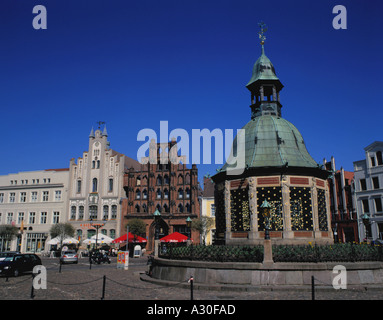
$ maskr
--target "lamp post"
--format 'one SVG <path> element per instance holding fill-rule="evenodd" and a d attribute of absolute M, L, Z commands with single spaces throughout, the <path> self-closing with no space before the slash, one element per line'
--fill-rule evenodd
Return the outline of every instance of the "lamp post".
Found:
<path fill-rule="evenodd" d="M 188 241 L 191 240 L 191 227 L 192 221 L 190 217 L 189 216 L 186 220 L 187 232 L 188 237 Z"/>
<path fill-rule="evenodd" d="M 362 220 L 365 227 L 365 231 L 366 241 L 368 240 L 369 234 L 368 227 L 370 223 L 370 216 L 366 213 L 364 213 L 363 217 L 362 215 Z"/>
<path fill-rule="evenodd" d="M 264 255 L 263 264 L 269 266 L 273 264 L 272 252 L 272 248 L 271 243 L 269 231 L 270 227 L 270 216 L 271 206 L 269 202 L 265 199 L 261 206 L 260 207 L 264 218 L 265 224 L 265 229 L 264 250 Z"/>
<path fill-rule="evenodd" d="M 261 206 L 261 208 L 265 223 L 265 240 L 269 240 L 270 238 L 269 230 L 270 228 L 270 216 L 271 206 L 269 202 L 265 199 Z"/>
<path fill-rule="evenodd" d="M 90 225 L 94 228 L 96 229 L 96 238 L 95 249 L 97 249 L 98 235 L 98 230 L 103 227 L 106 223 L 106 221 L 105 220 L 101 222 L 94 221 L 93 223 L 93 218 L 90 218 Z"/>
<path fill-rule="evenodd" d="M 156 209 L 153 215 L 154 216 L 155 228 L 155 248 L 154 253 L 156 257 L 158 256 L 158 252 L 159 234 L 159 225 L 161 218 L 161 213 Z"/>

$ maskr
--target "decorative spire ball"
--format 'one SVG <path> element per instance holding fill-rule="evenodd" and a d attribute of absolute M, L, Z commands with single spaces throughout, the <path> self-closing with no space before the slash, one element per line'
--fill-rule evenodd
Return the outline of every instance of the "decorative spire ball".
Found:
<path fill-rule="evenodd" d="M 265 33 L 267 30 L 268 29 L 266 25 L 262 20 L 258 25 L 260 27 L 260 31 L 258 32 L 261 45 L 263 46 L 266 39 Z"/>

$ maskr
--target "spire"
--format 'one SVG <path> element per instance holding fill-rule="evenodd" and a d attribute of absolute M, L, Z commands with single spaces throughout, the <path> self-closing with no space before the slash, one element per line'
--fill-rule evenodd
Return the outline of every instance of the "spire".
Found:
<path fill-rule="evenodd" d="M 106 126 L 106 125 L 105 123 L 102 135 L 104 136 L 108 136 Z"/>
<path fill-rule="evenodd" d="M 280 113 L 281 105 L 279 99 L 279 92 L 283 87 L 283 86 L 276 74 L 275 69 L 269 58 L 265 54 L 264 46 L 266 38 L 265 33 L 268 29 L 263 21 L 258 23 L 260 30 L 258 33 L 261 46 L 261 55 L 257 60 L 254 65 L 251 79 L 246 86 L 251 93 L 251 102 L 252 118 L 266 114 L 281 116 L 281 111 Z"/>
<path fill-rule="evenodd" d="M 95 137 L 94 132 L 93 126 L 92 128 L 89 136 L 89 138 L 94 138 Z"/>

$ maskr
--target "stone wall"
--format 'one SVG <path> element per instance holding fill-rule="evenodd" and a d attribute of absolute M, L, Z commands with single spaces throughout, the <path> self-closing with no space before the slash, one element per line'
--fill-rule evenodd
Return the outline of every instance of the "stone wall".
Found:
<path fill-rule="evenodd" d="M 157 258 L 154 260 L 153 273 L 153 278 L 161 280 L 182 282 L 193 275 L 194 283 L 213 286 L 222 285 L 257 286 L 276 286 L 280 287 L 293 286 L 310 286 L 312 275 L 316 280 L 316 285 L 321 286 L 332 286 L 333 278 L 339 273 L 333 273 L 334 266 L 341 265 L 345 267 L 347 271 L 347 285 L 379 285 L 383 284 L 383 262 L 329 263 L 275 263 L 266 268 L 262 263 L 209 262 L 205 262 L 178 260 L 169 260 Z"/>

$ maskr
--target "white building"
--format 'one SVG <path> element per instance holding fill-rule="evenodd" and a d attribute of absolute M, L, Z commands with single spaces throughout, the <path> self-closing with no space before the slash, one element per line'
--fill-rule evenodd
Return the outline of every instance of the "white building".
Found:
<path fill-rule="evenodd" d="M 355 200 L 357 209 L 359 228 L 359 233 L 360 241 L 363 241 L 366 237 L 366 229 L 363 223 L 362 218 L 366 213 L 368 218 L 369 216 L 370 222 L 368 228 L 368 237 L 374 240 L 383 238 L 383 209 L 382 205 L 383 191 L 383 160 L 382 156 L 383 148 L 383 141 L 376 141 L 364 148 L 367 159 L 353 162 L 354 166 Z"/>
<path fill-rule="evenodd" d="M 0 225 L 13 225 L 20 229 L 17 238 L 10 241 L 0 237 L 0 251 L 8 250 L 26 252 L 41 252 L 49 249 L 46 243 L 50 238 L 49 232 L 52 225 L 61 222 L 65 222 L 67 209 L 67 190 L 69 169 L 50 169 L 48 170 L 22 172 L 0 176 Z"/>
<path fill-rule="evenodd" d="M 77 159 L 77 164 L 73 158 L 70 162 L 68 200 L 68 220 L 75 228 L 77 237 L 81 237 L 82 240 L 90 237 L 96 233 L 96 229 L 92 227 L 91 223 L 97 223 L 105 225 L 98 231 L 112 238 L 120 237 L 119 233 L 121 221 L 121 198 L 125 196 L 123 185 L 124 174 L 130 167 L 139 168 L 140 164 L 136 161 L 118 152 L 109 148 L 108 135 L 105 126 L 102 132 L 100 128 L 94 132 L 92 128 L 89 138 L 89 150 L 84 152 L 82 157 Z"/>

